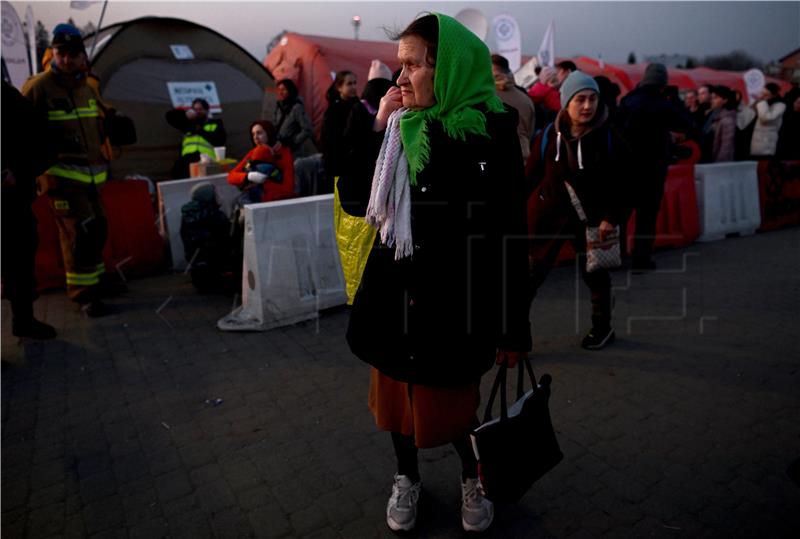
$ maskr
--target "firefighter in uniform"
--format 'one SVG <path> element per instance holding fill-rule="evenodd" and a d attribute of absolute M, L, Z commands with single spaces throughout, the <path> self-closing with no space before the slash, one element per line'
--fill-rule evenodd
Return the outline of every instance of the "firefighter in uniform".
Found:
<path fill-rule="evenodd" d="M 224 146 L 226 142 L 226 133 L 221 120 L 211 119 L 210 106 L 206 100 L 198 98 L 193 101 L 189 110 L 173 109 L 167 112 L 165 116 L 167 123 L 184 133 L 181 150 L 181 155 L 175 163 L 171 172 L 173 179 L 189 178 L 189 164 L 200 161 L 202 153 L 214 161 L 215 157 L 214 147 Z"/>
<path fill-rule="evenodd" d="M 23 87 L 23 93 L 37 110 L 44 112 L 48 118 L 48 130 L 45 136 L 53 139 L 57 153 L 56 162 L 39 178 L 41 190 L 47 193 L 54 209 L 65 267 L 68 297 L 82 306 L 85 313 L 92 318 L 108 314 L 108 307 L 100 301 L 100 280 L 105 271 L 102 255 L 107 235 L 107 222 L 100 198 L 100 190 L 108 175 L 108 161 L 102 150 L 104 138 L 102 103 L 100 96 L 86 82 L 86 53 L 81 35 L 75 27 L 69 24 L 58 24 L 52 33 L 53 62 L 50 70 L 30 78 Z"/>

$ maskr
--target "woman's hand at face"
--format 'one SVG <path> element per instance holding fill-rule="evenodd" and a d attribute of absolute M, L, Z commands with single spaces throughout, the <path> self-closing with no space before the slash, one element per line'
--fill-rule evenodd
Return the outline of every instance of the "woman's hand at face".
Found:
<path fill-rule="evenodd" d="M 611 224 L 608 221 L 604 220 L 599 224 L 599 239 L 602 243 L 610 234 L 614 232 L 615 226 Z"/>
<path fill-rule="evenodd" d="M 377 132 L 382 131 L 386 128 L 390 114 L 402 106 L 402 96 L 400 88 L 396 86 L 392 86 L 388 91 L 380 100 L 379 109 L 373 125 L 373 130 Z"/>

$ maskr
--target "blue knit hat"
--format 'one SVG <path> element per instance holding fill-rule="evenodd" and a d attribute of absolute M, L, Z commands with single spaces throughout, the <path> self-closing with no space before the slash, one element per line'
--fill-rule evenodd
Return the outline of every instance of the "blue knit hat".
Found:
<path fill-rule="evenodd" d="M 53 31 L 53 37 L 51 43 L 51 47 L 62 47 L 78 51 L 85 50 L 82 37 L 78 29 L 73 25 L 66 23 L 61 23 L 56 26 Z"/>
<path fill-rule="evenodd" d="M 599 87 L 594 79 L 581 71 L 574 71 L 565 79 L 560 88 L 560 99 L 562 108 L 566 108 L 569 102 L 575 94 L 583 90 L 592 90 L 599 94 Z"/>

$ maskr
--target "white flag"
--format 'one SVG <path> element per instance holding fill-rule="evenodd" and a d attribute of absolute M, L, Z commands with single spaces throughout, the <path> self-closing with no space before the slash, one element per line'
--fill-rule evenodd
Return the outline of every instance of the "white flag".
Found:
<path fill-rule="evenodd" d="M 38 59 L 36 52 L 36 48 L 35 29 L 33 12 L 30 3 L 27 7 L 25 16 L 26 20 L 28 43 L 29 48 L 30 66 L 31 75 L 37 74 L 39 70 Z"/>
<path fill-rule="evenodd" d="M 519 27 L 515 18 L 506 14 L 502 14 L 493 18 L 491 25 L 493 39 L 494 37 L 495 52 L 508 60 L 510 69 L 513 73 L 519 69 L 521 61 L 521 41 Z"/>
<path fill-rule="evenodd" d="M 551 21 L 547 28 L 537 54 L 541 66 L 555 67 L 554 35 L 554 21 Z"/>
<path fill-rule="evenodd" d="M 2 60 L 10 81 L 15 87 L 20 88 L 30 75 L 30 68 L 27 48 L 25 43 L 23 27 L 16 11 L 10 2 L 2 0 Z"/>
<path fill-rule="evenodd" d="M 101 2 L 101 0 L 74 0 L 70 2 L 70 6 L 72 9 L 83 10 L 87 9 L 93 5 Z"/>

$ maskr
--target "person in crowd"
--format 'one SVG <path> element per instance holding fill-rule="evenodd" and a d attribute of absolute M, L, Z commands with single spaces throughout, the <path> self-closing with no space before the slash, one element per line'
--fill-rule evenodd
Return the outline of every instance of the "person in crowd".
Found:
<path fill-rule="evenodd" d="M 3 296 L 10 301 L 12 320 L 12 334 L 17 337 L 25 337 L 37 339 L 48 339 L 56 337 L 56 331 L 51 325 L 41 322 L 34 317 L 33 303 L 37 297 L 35 274 L 35 256 L 38 242 L 37 225 L 31 206 L 36 197 L 36 178 L 55 162 L 55 150 L 52 138 L 40 136 L 48 131 L 47 116 L 37 109 L 10 84 L 2 80 L 2 101 L 4 109 L 4 120 L 2 124 L 2 197 L 1 232 Z"/>
<path fill-rule="evenodd" d="M 655 270 L 655 263 L 652 259 L 652 251 L 655 238 L 657 217 L 661 206 L 666 178 L 672 155 L 672 132 L 685 133 L 691 128 L 689 118 L 668 101 L 665 95 L 668 79 L 667 67 L 659 63 L 650 63 L 647 67 L 643 78 L 639 85 L 622 99 L 617 120 L 618 124 L 631 148 L 633 168 L 636 172 L 636 182 L 631 185 L 631 207 L 636 211 L 635 234 L 632 256 L 632 270 L 637 271 Z"/>
<path fill-rule="evenodd" d="M 251 141 L 254 146 L 239 163 L 228 174 L 228 183 L 235 185 L 241 189 L 244 195 L 241 201 L 244 204 L 278 200 L 295 197 L 294 186 L 293 156 L 291 150 L 276 140 L 276 130 L 272 123 L 262 120 L 257 120 L 250 124 Z"/>
<path fill-rule="evenodd" d="M 183 133 L 180 157 L 176 160 L 171 171 L 172 178 L 179 179 L 189 177 L 189 164 L 201 161 L 201 155 L 205 155 L 211 161 L 216 159 L 214 148 L 226 145 L 227 136 L 222 120 L 213 119 L 209 103 L 204 99 L 198 98 L 192 101 L 191 107 L 185 110 L 178 108 L 167 111 L 165 118 L 168 124 Z"/>
<path fill-rule="evenodd" d="M 698 142 L 701 138 L 702 129 L 705 123 L 705 107 L 701 106 L 699 102 L 697 90 L 689 89 L 684 95 L 684 104 L 691 123 L 691 129 L 687 137 Z"/>
<path fill-rule="evenodd" d="M 750 159 L 750 147 L 753 130 L 755 126 L 756 113 L 754 107 L 746 105 L 742 93 L 738 90 L 734 90 L 734 100 L 736 115 L 736 129 L 734 157 L 737 161 Z"/>
<path fill-rule="evenodd" d="M 349 71 L 339 71 L 326 94 L 329 105 L 324 115 L 321 135 L 322 159 L 325 173 L 324 178 L 324 184 L 318 187 L 318 194 L 333 193 L 334 180 L 340 175 L 345 151 L 343 144 L 343 134 L 353 105 L 358 102 L 356 75 Z"/>
<path fill-rule="evenodd" d="M 545 66 L 541 68 L 536 81 L 528 91 L 528 95 L 532 100 L 536 109 L 536 116 L 535 133 L 541 130 L 548 124 L 554 121 L 556 115 L 560 109 L 560 98 L 558 90 L 553 84 L 555 79 L 555 72 L 554 68 Z"/>
<path fill-rule="evenodd" d="M 398 58 L 402 67 L 397 88 L 391 88 L 380 102 L 372 139 L 362 145 L 360 158 L 375 164 L 374 176 L 345 173 L 338 181 L 342 192 L 359 193 L 343 206 L 352 215 L 364 215 L 379 228 L 381 241 L 372 248 L 351 313 L 346 339 L 355 355 L 373 366 L 368 403 L 379 429 L 390 432 L 398 464 L 386 513 L 387 525 L 393 530 L 410 530 L 415 526 L 421 485 L 417 449 L 452 443 L 461 460 L 462 526 L 467 531 L 486 530 L 494 518 L 494 506 L 484 495 L 468 433 L 476 426 L 480 378 L 497 360 L 513 366 L 531 346 L 525 276 L 525 241 L 506 241 L 525 236 L 524 186 L 521 154 L 516 134 L 517 114 L 496 97 L 488 49 L 482 41 L 452 17 L 436 13 L 416 18 L 399 36 Z"/>
<path fill-rule="evenodd" d="M 620 87 L 606 76 L 600 75 L 593 78 L 598 83 L 599 93 L 608 112 L 609 116 L 609 120 L 613 123 L 615 119 L 618 106 L 618 100 L 621 93 Z"/>
<path fill-rule="evenodd" d="M 629 173 L 630 153 L 627 144 L 611 126 L 596 82 L 584 72 L 576 71 L 566 78 L 560 89 L 562 108 L 555 122 L 536 137 L 526 167 L 526 173 L 531 193 L 528 199 L 528 228 L 530 239 L 529 263 L 532 301 L 555 262 L 564 242 L 569 238 L 579 256 L 586 252 L 586 225 L 599 226 L 602 242 L 625 218 L 627 206 L 625 196 Z M 591 292 L 592 328 L 580 343 L 584 349 L 599 350 L 611 343 L 615 337 L 611 317 L 612 301 L 610 272 L 604 269 L 587 272 L 585 263 L 580 263 L 581 275 Z M 566 181 L 572 186 L 585 214 L 587 223 L 582 222 L 571 200 Z"/>
<path fill-rule="evenodd" d="M 711 108 L 711 100 L 710 87 L 707 85 L 700 85 L 697 90 L 697 104 L 694 110 L 690 110 L 690 117 L 693 127 L 693 138 L 701 140 L 707 123 Z"/>
<path fill-rule="evenodd" d="M 780 159 L 789 160 L 795 160 L 800 159 L 800 88 L 794 86 L 786 95 L 784 99 L 787 106 L 779 133 L 777 155 Z"/>
<path fill-rule="evenodd" d="M 766 158 L 773 157 L 777 151 L 778 138 L 786 106 L 780 95 L 780 90 L 777 84 L 772 82 L 766 84 L 758 100 L 754 106 L 756 113 L 756 119 L 751 140 L 750 151 L 751 156 L 755 158 Z"/>
<path fill-rule="evenodd" d="M 223 290 L 225 285 L 225 275 L 231 271 L 235 263 L 231 256 L 233 244 L 231 236 L 231 220 L 222 212 L 215 187 L 210 182 L 203 182 L 194 186 L 191 191 L 191 200 L 181 207 L 181 217 L 180 236 L 183 242 L 185 258 L 189 261 L 188 269 L 193 284 L 200 293 L 219 291 Z"/>
<path fill-rule="evenodd" d="M 345 160 L 342 175 L 365 177 L 372 177 L 376 163 L 358 157 L 362 147 L 369 145 L 374 136 L 373 128 L 382 97 L 394 86 L 390 69 L 377 59 L 372 61 L 366 84 L 359 102 L 353 105 L 344 133 Z M 347 191 L 353 182 L 337 182 L 338 195 L 334 207 L 334 223 L 341 264 L 347 290 L 348 304 L 352 305 L 353 300 L 376 235 L 376 230 L 361 217 L 352 216 L 343 211 L 341 202 L 342 198 L 351 201 L 360 194 Z"/>
<path fill-rule="evenodd" d="M 516 109 L 519 118 L 517 131 L 522 151 L 523 161 L 527 159 L 530 149 L 530 145 L 535 125 L 535 108 L 531 99 L 516 87 L 507 59 L 501 55 L 493 54 L 491 58 L 492 62 L 492 70 L 497 94 L 503 103 Z"/>
<path fill-rule="evenodd" d="M 560 62 L 555 65 L 555 79 L 552 83 L 556 89 L 560 89 L 561 86 L 566 79 L 571 73 L 576 71 L 577 67 L 575 63 L 570 60 L 565 60 Z"/>
<path fill-rule="evenodd" d="M 734 109 L 734 94 L 727 86 L 719 85 L 711 87 L 711 112 L 703 130 L 702 139 L 703 162 L 720 162 L 733 161 L 735 156 L 736 113 Z"/>
<path fill-rule="evenodd" d="M 374 169 L 374 163 L 367 159 L 359 158 L 363 147 L 368 144 L 375 137 L 373 127 L 380 105 L 380 101 L 392 87 L 396 87 L 391 78 L 392 74 L 387 66 L 378 60 L 374 60 L 368 76 L 369 78 L 362 93 L 361 99 L 353 105 L 344 132 L 344 151 L 346 158 L 343 165 L 349 177 L 355 176 L 364 178 L 372 176 Z M 360 196 L 358 192 L 352 192 L 347 189 L 353 187 L 353 182 L 339 182 L 339 196 L 349 200 L 356 200 Z"/>
<path fill-rule="evenodd" d="M 277 105 L 274 112 L 273 124 L 277 132 L 277 140 L 283 148 L 288 148 L 296 158 L 303 157 L 303 144 L 313 135 L 313 125 L 305 109 L 303 100 L 299 95 L 298 88 L 291 79 L 283 79 L 277 82 Z"/>
<path fill-rule="evenodd" d="M 109 163 L 101 148 L 105 137 L 101 114 L 102 99 L 86 82 L 86 71 L 82 68 L 86 52 L 79 31 L 72 24 L 59 24 L 54 28 L 52 41 L 53 59 L 51 69 L 28 79 L 23 87 L 22 94 L 31 101 L 36 112 L 48 116 L 48 128 L 44 133 L 55 144 L 57 156 L 54 163 L 40 179 L 41 190 L 47 193 L 55 214 L 66 272 L 67 292 L 69 297 L 81 306 L 87 316 L 96 317 L 108 314 L 109 309 L 101 300 L 101 277 L 105 272 L 102 255 L 107 235 L 107 222 L 100 197 L 100 189 L 107 179 Z"/>
<path fill-rule="evenodd" d="M 698 106 L 697 91 L 693 89 L 690 89 L 685 92 L 684 97 L 684 104 L 689 113 L 693 113 L 697 110 Z"/>

